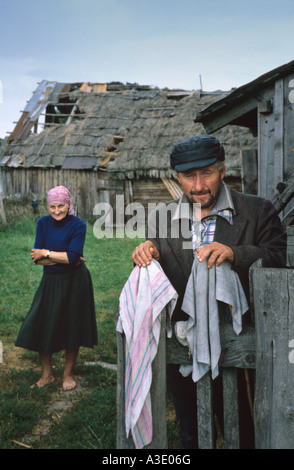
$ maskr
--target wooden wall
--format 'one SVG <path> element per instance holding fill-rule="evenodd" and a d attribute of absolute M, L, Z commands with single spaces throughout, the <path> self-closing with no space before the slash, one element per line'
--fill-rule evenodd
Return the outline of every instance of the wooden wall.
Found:
<path fill-rule="evenodd" d="M 262 97 L 258 109 L 258 123 L 259 127 L 258 144 L 258 167 L 259 181 L 258 194 L 264 198 L 273 199 L 276 189 L 278 183 L 285 181 L 292 175 L 294 164 L 294 140 L 293 136 L 294 124 L 294 106 L 289 99 L 289 94 L 291 90 L 289 86 L 290 81 L 294 79 L 294 73 L 284 78 L 278 79 L 273 86 L 263 90 Z"/>
<path fill-rule="evenodd" d="M 2 167 L 0 170 L 0 190 L 5 204 L 5 199 L 19 197 L 26 198 L 30 205 L 32 200 L 42 201 L 46 199 L 46 192 L 53 187 L 60 185 L 64 185 L 70 190 L 77 215 L 82 218 L 92 216 L 94 207 L 97 203 L 104 202 L 110 203 L 114 208 L 116 200 L 116 195 L 124 195 L 125 206 L 131 202 L 140 202 L 146 208 L 149 203 L 154 203 L 164 202 L 172 199 L 172 197 L 164 185 L 161 179 L 154 179 L 134 180 L 134 181 L 111 178 L 105 173 L 86 170 L 60 170 L 53 168 L 46 169 L 42 168 L 36 168 L 32 169 L 20 168 Z"/>

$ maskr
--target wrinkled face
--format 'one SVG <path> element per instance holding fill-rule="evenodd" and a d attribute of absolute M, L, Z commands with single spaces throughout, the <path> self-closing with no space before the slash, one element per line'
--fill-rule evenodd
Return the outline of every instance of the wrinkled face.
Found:
<path fill-rule="evenodd" d="M 177 176 L 180 183 L 185 194 L 192 203 L 197 203 L 201 205 L 201 213 L 208 214 L 213 207 L 218 197 L 221 186 L 221 182 L 225 173 L 225 168 L 221 170 L 214 164 L 211 165 L 200 169 L 191 169 L 184 172 L 179 172 Z"/>
<path fill-rule="evenodd" d="M 59 204 L 55 203 L 57 204 L 50 204 L 49 206 L 49 210 L 50 214 L 55 220 L 59 221 L 65 218 L 68 212 L 69 208 L 70 207 L 66 204 Z"/>

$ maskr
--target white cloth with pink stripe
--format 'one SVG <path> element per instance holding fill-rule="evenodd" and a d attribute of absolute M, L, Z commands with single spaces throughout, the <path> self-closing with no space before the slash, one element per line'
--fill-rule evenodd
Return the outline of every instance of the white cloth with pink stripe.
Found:
<path fill-rule="evenodd" d="M 153 259 L 147 268 L 140 268 L 136 266 L 133 270 L 120 295 L 119 308 L 119 317 L 116 330 L 125 334 L 126 341 L 125 392 L 125 414 L 126 436 L 131 432 L 136 448 L 143 448 L 152 441 L 152 416 L 150 390 L 152 379 L 152 362 L 157 353 L 161 326 L 162 311 L 166 308 L 167 312 L 167 334 L 169 338 L 172 334 L 170 320 L 177 301 L 178 295 L 166 276 L 158 262 Z"/>

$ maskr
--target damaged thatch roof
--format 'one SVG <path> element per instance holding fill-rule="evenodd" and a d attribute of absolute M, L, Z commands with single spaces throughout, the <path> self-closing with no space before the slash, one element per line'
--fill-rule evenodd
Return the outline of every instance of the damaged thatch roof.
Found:
<path fill-rule="evenodd" d="M 193 135 L 205 133 L 202 124 L 194 122 L 195 115 L 210 104 L 227 94 L 221 92 L 208 94 L 197 91 L 168 90 L 130 84 L 125 85 L 115 82 L 108 84 L 64 84 L 43 81 L 26 107 L 15 129 L 2 147 L 0 157 L 0 165 L 26 168 L 39 167 L 57 167 L 65 169 L 80 169 L 85 168 L 115 173 L 117 178 L 156 177 L 170 177 L 172 174 L 169 163 L 169 155 L 174 144 L 183 139 Z M 254 139 L 248 130 L 233 126 L 229 126 L 215 134 L 226 147 L 227 175 L 240 176 L 240 149 L 252 148 Z M 44 119 L 44 130 L 40 133 L 29 133 L 43 113 Z"/>

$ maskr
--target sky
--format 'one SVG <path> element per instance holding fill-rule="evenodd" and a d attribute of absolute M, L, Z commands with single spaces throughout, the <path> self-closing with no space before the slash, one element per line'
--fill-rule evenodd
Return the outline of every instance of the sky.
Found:
<path fill-rule="evenodd" d="M 202 86 L 203 91 L 229 90 L 243 85 L 271 70 L 294 60 L 294 0 L 78 0 L 0 0 L 0 138 L 5 138 L 13 129 L 34 90 L 42 79 L 61 82 L 106 82 L 115 81 L 136 83 L 163 88 L 197 90 Z"/>

